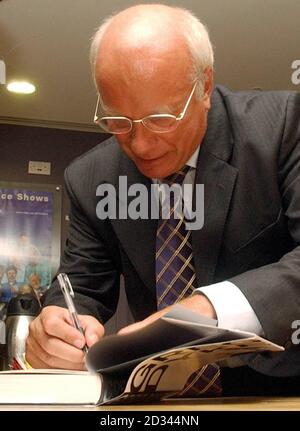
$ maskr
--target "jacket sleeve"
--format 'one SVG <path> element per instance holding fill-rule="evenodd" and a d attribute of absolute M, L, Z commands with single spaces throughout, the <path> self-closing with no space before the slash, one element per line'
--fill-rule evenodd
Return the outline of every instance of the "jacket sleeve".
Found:
<path fill-rule="evenodd" d="M 294 248 L 286 254 L 277 262 L 254 269 L 233 277 L 229 280 L 237 286 L 245 295 L 256 314 L 263 328 L 266 338 L 277 343 L 284 345 L 290 343 L 292 331 L 292 322 L 299 319 L 300 313 L 300 94 L 295 93 L 289 97 L 286 109 L 286 115 L 281 147 L 278 156 L 278 181 L 282 199 L 282 209 L 286 219 L 289 232 L 294 244 Z"/>
<path fill-rule="evenodd" d="M 74 301 L 79 314 L 90 314 L 97 318 L 104 323 L 113 315 L 116 309 L 119 296 L 120 262 L 118 250 L 112 229 L 108 221 L 95 220 L 95 208 L 93 204 L 93 196 L 88 191 L 87 185 L 72 165 L 65 171 L 65 182 L 71 206 L 70 211 L 70 219 L 68 237 L 63 254 L 59 271 L 67 273 L 69 277 L 75 293 Z M 43 306 L 51 305 L 66 306 L 56 278 L 43 299 Z"/>

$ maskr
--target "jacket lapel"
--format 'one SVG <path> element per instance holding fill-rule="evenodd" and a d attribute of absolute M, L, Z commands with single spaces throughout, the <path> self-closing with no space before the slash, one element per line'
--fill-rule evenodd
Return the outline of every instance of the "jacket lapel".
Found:
<path fill-rule="evenodd" d="M 208 118 L 208 126 L 205 137 L 201 145 L 198 159 L 195 184 L 204 184 L 204 224 L 202 229 L 192 231 L 192 242 L 194 254 L 194 261 L 196 272 L 198 286 L 207 285 L 213 283 L 215 271 L 222 242 L 224 228 L 238 171 L 235 167 L 231 166 L 228 162 L 231 156 L 233 143 L 233 139 L 231 133 L 225 108 L 219 95 L 215 92 L 212 102 L 213 109 L 210 112 Z M 193 199 L 194 209 L 196 196 L 194 192 Z"/>
<path fill-rule="evenodd" d="M 127 215 L 127 219 L 121 219 L 111 220 L 114 229 L 119 238 L 123 248 L 129 259 L 142 280 L 152 291 L 155 286 L 155 248 L 157 219 L 151 219 L 151 195 L 150 191 L 152 182 L 149 178 L 144 177 L 137 169 L 133 162 L 124 156 L 121 160 L 119 174 L 123 177 L 123 186 L 121 191 L 118 183 L 115 185 L 117 192 L 118 204 L 120 209 L 124 214 L 128 213 L 128 207 L 135 202 L 136 196 L 130 196 L 124 197 L 125 188 L 124 183 L 127 182 L 127 191 L 132 185 L 141 184 L 147 191 L 146 204 L 148 208 L 147 214 L 149 219 L 139 219 L 135 220 Z"/>

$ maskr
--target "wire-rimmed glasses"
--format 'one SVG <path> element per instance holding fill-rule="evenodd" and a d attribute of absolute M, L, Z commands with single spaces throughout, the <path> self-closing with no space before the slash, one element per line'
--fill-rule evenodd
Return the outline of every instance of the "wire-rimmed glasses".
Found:
<path fill-rule="evenodd" d="M 133 120 L 124 116 L 104 116 L 99 118 L 97 114 L 101 97 L 98 96 L 94 117 L 94 122 L 98 125 L 105 131 L 112 134 L 122 134 L 129 133 L 133 127 L 133 123 L 141 123 L 149 130 L 155 133 L 166 133 L 174 131 L 178 126 L 179 122 L 183 119 L 185 115 L 197 85 L 197 81 L 196 80 L 182 112 L 177 116 L 170 114 L 155 114 L 144 117 L 140 119 Z"/>

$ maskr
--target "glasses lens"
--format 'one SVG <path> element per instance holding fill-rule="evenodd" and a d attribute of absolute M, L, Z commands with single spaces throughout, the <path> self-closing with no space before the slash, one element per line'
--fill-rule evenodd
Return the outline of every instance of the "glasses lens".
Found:
<path fill-rule="evenodd" d="M 164 133 L 172 131 L 176 129 L 178 125 L 178 120 L 177 122 L 176 117 L 169 115 L 154 115 L 146 117 L 143 120 L 143 124 L 150 130 L 157 133 Z"/>
<path fill-rule="evenodd" d="M 99 126 L 105 130 L 106 131 L 111 133 L 116 134 L 128 133 L 131 129 L 131 123 L 129 119 L 123 118 L 106 117 L 102 117 L 98 122 Z"/>

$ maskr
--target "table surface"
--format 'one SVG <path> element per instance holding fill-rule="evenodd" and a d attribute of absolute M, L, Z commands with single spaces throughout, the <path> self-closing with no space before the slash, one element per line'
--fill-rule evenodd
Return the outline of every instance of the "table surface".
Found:
<path fill-rule="evenodd" d="M 300 411 L 300 397 L 245 397 L 229 398 L 207 399 L 186 400 L 162 402 L 160 404 L 138 405 L 107 406 L 79 405 L 0 405 L 0 411 L 72 411 L 161 411 Z"/>

